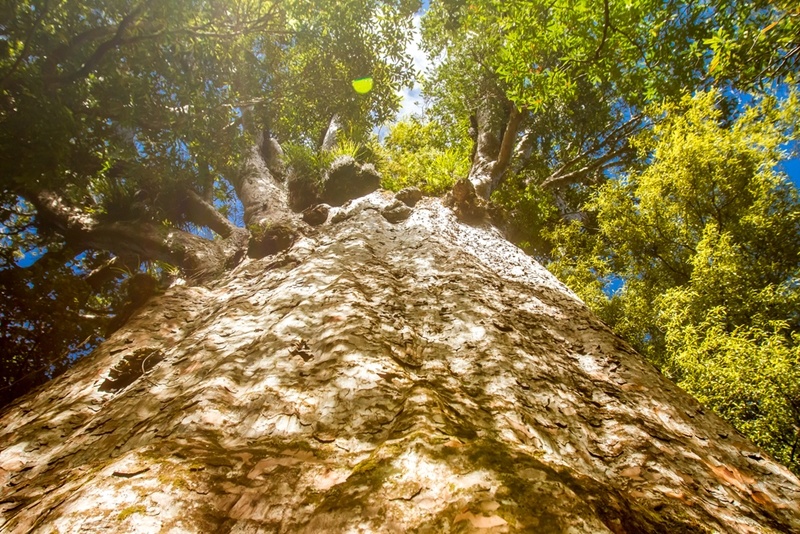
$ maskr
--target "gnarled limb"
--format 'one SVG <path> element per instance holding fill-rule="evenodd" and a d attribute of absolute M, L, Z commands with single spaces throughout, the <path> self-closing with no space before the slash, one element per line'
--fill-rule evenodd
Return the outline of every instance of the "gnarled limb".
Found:
<path fill-rule="evenodd" d="M 264 132 L 257 132 L 255 145 L 251 148 L 245 163 L 239 173 L 231 178 L 231 182 L 237 195 L 244 207 L 244 222 L 246 226 L 257 225 L 272 221 L 277 221 L 287 219 L 291 217 L 286 189 L 272 174 L 262 156 L 259 148 L 263 142 Z"/>
<path fill-rule="evenodd" d="M 195 223 L 209 228 L 223 238 L 221 242 L 226 260 L 227 266 L 237 263 L 247 249 L 249 234 L 247 230 L 238 227 L 225 217 L 193 190 L 189 189 L 187 193 L 187 209 L 190 219 Z"/>
<path fill-rule="evenodd" d="M 166 229 L 147 222 L 101 222 L 79 209 L 69 205 L 66 201 L 54 192 L 45 190 L 25 197 L 37 208 L 37 214 L 41 221 L 63 235 L 66 241 L 74 246 L 107 250 L 119 256 L 135 255 L 143 259 L 160 260 L 180 267 L 190 276 L 200 278 L 220 272 L 225 264 L 224 248 L 220 244 L 181 230 L 172 228 Z"/>

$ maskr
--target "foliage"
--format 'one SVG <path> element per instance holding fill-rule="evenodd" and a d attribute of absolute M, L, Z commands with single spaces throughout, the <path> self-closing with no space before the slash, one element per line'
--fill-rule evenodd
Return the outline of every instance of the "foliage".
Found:
<path fill-rule="evenodd" d="M 744 86 L 763 86 L 766 80 L 783 80 L 795 84 L 800 63 L 800 9 L 795 2 L 788 0 L 769 1 L 761 0 L 740 3 L 716 0 L 708 3 L 714 14 L 715 27 L 711 36 L 705 39 L 703 44 L 710 48 L 713 55 L 708 66 L 708 73 L 718 77 L 731 77 Z"/>
<path fill-rule="evenodd" d="M 545 258 L 545 254 L 549 247 L 549 243 L 542 239 L 542 233 L 560 220 L 560 216 L 555 197 L 548 191 L 544 190 L 534 182 L 528 179 L 524 173 L 509 176 L 493 194 L 491 200 L 508 215 L 509 238 L 525 251 L 541 260 Z"/>
<path fill-rule="evenodd" d="M 285 164 L 290 168 L 295 175 L 304 177 L 319 185 L 325 173 L 330 167 L 334 160 L 341 156 L 351 157 L 358 162 L 377 164 L 380 160 L 379 154 L 380 148 L 374 140 L 361 143 L 345 137 L 338 140 L 336 144 L 329 150 L 318 150 L 307 145 L 296 143 L 285 143 L 283 147 Z"/>
<path fill-rule="evenodd" d="M 397 191 L 405 187 L 417 187 L 429 196 L 441 195 L 448 191 L 457 180 L 467 176 L 470 163 L 468 145 L 464 138 L 449 138 L 439 124 L 413 118 L 394 124 L 378 151 L 380 159 L 379 167 L 383 175 L 383 187 L 390 190 Z"/>
<path fill-rule="evenodd" d="M 451 112 L 468 107 L 485 95 L 487 84 L 497 87 L 520 108 L 538 112 L 568 103 L 580 94 L 582 80 L 633 107 L 661 99 L 678 97 L 682 91 L 713 80 L 717 84 L 738 83 L 742 78 L 777 81 L 792 78 L 800 44 L 796 30 L 800 13 L 788 2 L 713 0 L 687 3 L 638 0 L 622 3 L 566 0 L 540 1 L 496 0 L 443 0 L 432 3 L 424 21 L 425 44 L 432 55 L 441 58 L 425 91 Z"/>
<path fill-rule="evenodd" d="M 412 70 L 404 49 L 411 22 L 410 16 L 419 8 L 419 0 L 376 1 L 338 0 L 296 0 L 288 5 L 292 15 L 286 19 L 291 38 L 279 44 L 279 49 L 263 50 L 264 56 L 277 53 L 281 60 L 275 69 L 265 71 L 260 63 L 253 66 L 253 70 L 260 73 L 262 85 L 271 89 L 272 95 L 262 104 L 270 122 L 282 140 L 315 143 L 326 130 L 332 115 L 337 114 L 348 128 L 350 137 L 358 141 L 366 141 L 373 127 L 391 118 L 397 110 L 399 101 L 395 90 L 401 85 L 410 83 Z M 373 88 L 367 95 L 353 92 L 352 81 L 368 75 L 373 78 Z"/>
<path fill-rule="evenodd" d="M 632 134 L 650 127 L 645 111 L 650 104 L 677 101 L 682 95 L 715 86 L 729 92 L 758 86 L 769 93 L 777 84 L 793 80 L 798 54 L 797 10 L 787 2 L 772 3 L 737 0 L 705 0 L 697 2 L 554 0 L 550 1 L 488 0 L 442 0 L 433 2 L 423 21 L 424 45 L 435 62 L 422 87 L 430 102 L 429 118 L 448 130 L 463 123 L 488 101 L 493 103 L 497 131 L 502 132 L 512 106 L 521 116 L 507 180 L 517 181 L 501 195 L 509 200 L 513 219 L 541 221 L 549 216 L 524 207 L 555 205 L 563 218 L 578 212 L 590 188 L 635 164 L 635 152 L 627 141 Z M 547 245 L 522 226 L 513 230 L 540 255 L 548 254 Z M 521 191 L 539 198 L 516 206 L 513 191 Z"/>
<path fill-rule="evenodd" d="M 800 200 L 797 189 L 776 168 L 787 142 L 797 137 L 798 105 L 796 92 L 780 102 L 771 97 L 749 107 L 733 122 L 725 121 L 714 91 L 658 108 L 664 117 L 650 132 L 641 134 L 634 142 L 648 166 L 606 183 L 588 204 L 586 220 L 563 224 L 549 236 L 555 241 L 554 259 L 549 268 L 581 295 L 592 308 L 679 383 L 776 456 L 798 469 L 796 450 L 797 429 L 800 424 L 799 352 L 800 318 Z"/>
<path fill-rule="evenodd" d="M 285 165 L 289 168 L 297 175 L 310 179 L 316 183 L 321 182 L 323 174 L 333 161 L 333 157 L 329 151 L 319 151 L 306 145 L 291 143 L 286 143 L 283 147 Z"/>

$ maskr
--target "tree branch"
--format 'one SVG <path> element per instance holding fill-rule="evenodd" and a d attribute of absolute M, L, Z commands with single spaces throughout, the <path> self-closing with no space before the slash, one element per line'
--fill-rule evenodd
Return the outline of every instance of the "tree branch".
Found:
<path fill-rule="evenodd" d="M 623 36 L 627 40 L 639 51 L 641 58 L 645 64 L 648 70 L 652 70 L 653 68 L 648 60 L 647 55 L 645 51 L 639 43 L 634 39 L 629 36 L 629 35 L 613 25 L 612 26 L 609 20 L 609 28 Z"/>
<path fill-rule="evenodd" d="M 267 27 L 274 16 L 273 10 L 277 4 L 270 7 L 267 13 L 256 19 L 244 23 L 242 28 L 235 28 L 219 31 L 205 31 L 212 26 L 212 22 L 201 26 L 158 31 L 126 38 L 126 33 L 137 21 L 153 0 L 146 0 L 123 18 L 119 25 L 93 28 L 80 34 L 69 43 L 55 50 L 46 61 L 42 70 L 48 84 L 56 87 L 70 83 L 91 73 L 111 50 L 124 46 L 168 36 L 183 35 L 195 37 L 228 38 L 259 32 L 274 34 L 292 34 L 296 32 Z M 58 63 L 62 61 L 76 48 L 87 42 L 102 38 L 113 33 L 113 38 L 100 44 L 97 48 L 78 70 L 72 73 L 58 76 L 56 70 Z"/>
<path fill-rule="evenodd" d="M 199 278 L 218 273 L 224 268 L 226 261 L 225 251 L 220 243 L 214 242 L 184 231 L 172 228 L 168 229 L 145 222 L 121 222 L 101 223 L 79 209 L 69 205 L 65 200 L 53 192 L 45 190 L 25 197 L 37 208 L 37 215 L 41 222 L 50 226 L 62 235 L 70 245 L 109 251 L 119 256 L 137 256 L 143 259 L 163 261 L 181 267 L 188 275 Z"/>
<path fill-rule="evenodd" d="M 140 263 L 133 258 L 124 258 L 120 256 L 114 256 L 93 270 L 84 277 L 84 281 L 91 287 L 93 291 L 98 292 L 105 283 L 120 277 L 126 272 L 137 272 Z M 100 310 L 91 310 L 97 312 Z"/>
<path fill-rule="evenodd" d="M 476 139 L 472 164 L 470 171 L 469 179 L 478 195 L 487 200 L 502 180 L 510 162 L 520 125 L 523 115 L 514 104 L 504 97 L 487 94 L 479 106 L 475 115 L 476 131 Z"/>
<path fill-rule="evenodd" d="M 230 237 L 233 233 L 242 229 L 236 226 L 193 190 L 189 189 L 186 191 L 187 197 L 188 217 L 195 223 L 199 225 L 208 227 L 219 235 L 224 238 Z"/>
<path fill-rule="evenodd" d="M 558 187 L 562 187 L 578 181 L 590 172 L 602 170 L 613 165 L 613 160 L 627 151 L 629 147 L 622 147 L 616 150 L 611 151 L 581 168 L 565 174 L 553 174 L 543 181 L 540 187 L 544 189 Z"/>
<path fill-rule="evenodd" d="M 621 155 L 628 151 L 627 141 L 616 148 L 612 149 L 604 155 L 580 169 L 570 172 L 565 172 L 570 168 L 589 158 L 594 154 L 606 147 L 611 148 L 623 139 L 633 133 L 641 124 L 641 115 L 632 116 L 628 121 L 617 127 L 601 140 L 596 142 L 588 148 L 582 151 L 576 156 L 565 162 L 556 170 L 540 185 L 544 188 L 572 183 L 588 172 L 598 167 L 597 162 L 602 165 L 616 157 Z"/>
<path fill-rule="evenodd" d="M 124 43 L 124 37 L 130 26 L 134 24 L 147 7 L 154 0 L 146 0 L 138 6 L 129 14 L 122 19 L 117 28 L 115 35 L 111 39 L 100 44 L 91 56 L 86 60 L 81 68 L 71 74 L 62 76 L 52 81 L 53 85 L 63 85 L 84 77 L 94 70 L 107 53 Z"/>
<path fill-rule="evenodd" d="M 242 203 L 244 208 L 244 222 L 246 226 L 262 224 L 266 222 L 277 223 L 292 219 L 292 213 L 289 207 L 287 192 L 283 184 L 278 181 L 269 169 L 259 149 L 263 143 L 265 132 L 259 131 L 242 168 L 235 176 L 231 176 L 230 180 L 239 199 Z"/>
<path fill-rule="evenodd" d="M 607 38 L 608 30 L 610 26 L 610 15 L 609 0 L 604 0 L 604 15 L 603 32 L 600 44 L 598 46 L 591 61 L 595 61 L 599 59 L 602 50 L 606 42 Z"/>
<path fill-rule="evenodd" d="M 57 77 L 57 67 L 60 62 L 64 61 L 71 52 L 78 47 L 88 42 L 108 36 L 114 32 L 114 27 L 110 26 L 103 26 L 89 29 L 75 36 L 69 43 L 56 47 L 54 51 L 48 54 L 42 66 L 42 73 L 45 80 L 55 80 Z"/>
<path fill-rule="evenodd" d="M 512 108 L 506 125 L 498 156 L 492 169 L 492 176 L 497 183 L 495 183 L 493 189 L 497 187 L 509 165 L 515 144 L 519 126 L 522 119 L 522 114 L 513 103 Z"/>
<path fill-rule="evenodd" d="M 18 68 L 24 59 L 28 57 L 28 51 L 31 41 L 36 30 L 49 10 L 49 0 L 45 0 L 44 6 L 39 13 L 27 34 L 21 51 L 13 64 L 0 80 L 0 90 L 4 89 L 8 81 Z"/>
<path fill-rule="evenodd" d="M 187 190 L 187 196 L 188 204 L 187 209 L 190 219 L 197 224 L 208 227 L 223 238 L 221 244 L 226 260 L 226 266 L 236 265 L 247 249 L 250 235 L 248 231 L 235 225 L 193 190 Z"/>

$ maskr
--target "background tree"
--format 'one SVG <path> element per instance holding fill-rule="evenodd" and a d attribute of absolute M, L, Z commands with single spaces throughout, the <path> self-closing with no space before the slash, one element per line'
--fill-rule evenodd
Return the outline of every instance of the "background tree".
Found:
<path fill-rule="evenodd" d="M 537 238 L 538 229 L 555 221 L 535 214 L 543 203 L 554 203 L 563 217 L 579 213 L 587 188 L 631 164 L 634 154 L 626 139 L 649 124 L 644 105 L 680 99 L 684 91 L 692 92 L 710 86 L 747 88 L 793 78 L 793 69 L 787 67 L 796 57 L 798 15 L 788 5 L 744 2 L 570 2 L 464 1 L 452 0 L 433 3 L 423 22 L 425 42 L 436 63 L 424 90 L 432 101 L 432 118 L 446 124 L 474 124 L 476 148 L 470 178 L 485 198 L 502 186 L 511 190 L 496 197 L 522 224 L 519 239 L 536 245 L 540 254 L 547 252 L 547 245 Z M 534 223 L 530 233 L 523 231 L 527 223 Z"/>
<path fill-rule="evenodd" d="M 556 244 L 550 269 L 579 293 L 598 314 L 685 388 L 783 461 L 797 469 L 800 398 L 797 336 L 800 331 L 797 281 L 800 274 L 800 206 L 796 187 L 776 167 L 788 142 L 796 138 L 797 104 L 795 93 L 779 104 L 771 97 L 747 108 L 735 122 L 726 125 L 718 105 L 719 93 L 709 92 L 660 108 L 666 117 L 650 132 L 640 134 L 635 143 L 647 163 L 641 171 L 633 171 L 602 186 L 586 207 L 589 214 L 583 221 L 560 226 L 552 237 Z"/>

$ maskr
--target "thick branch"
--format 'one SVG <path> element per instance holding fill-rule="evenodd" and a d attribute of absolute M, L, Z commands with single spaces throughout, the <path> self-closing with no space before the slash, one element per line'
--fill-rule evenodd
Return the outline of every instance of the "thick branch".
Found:
<path fill-rule="evenodd" d="M 184 231 L 176 229 L 165 229 L 150 223 L 130 222 L 102 223 L 80 210 L 67 204 L 61 197 L 50 191 L 43 191 L 27 197 L 36 208 L 39 219 L 62 234 L 66 241 L 72 245 L 109 251 L 119 256 L 135 256 L 142 259 L 163 261 L 181 267 L 191 276 L 201 277 L 219 272 L 225 266 L 225 255 L 221 245 Z"/>
<path fill-rule="evenodd" d="M 278 181 L 269 169 L 263 158 L 259 147 L 263 144 L 264 132 L 259 132 L 242 169 L 237 176 L 232 177 L 231 182 L 239 199 L 242 203 L 244 208 L 244 222 L 246 226 L 259 225 L 268 222 L 274 223 L 286 220 L 291 218 L 286 189 L 283 183 Z"/>
<path fill-rule="evenodd" d="M 590 172 L 595 171 L 599 171 L 613 165 L 613 160 L 625 153 L 629 148 L 623 147 L 617 150 L 609 152 L 581 168 L 574 171 L 563 174 L 554 173 L 542 182 L 541 187 L 544 189 L 562 187 L 579 181 Z"/>
<path fill-rule="evenodd" d="M 74 50 L 86 43 L 97 39 L 104 38 L 114 33 L 115 29 L 111 26 L 105 26 L 92 28 L 81 33 L 76 36 L 67 44 L 59 46 L 47 56 L 42 66 L 42 71 L 43 75 L 46 80 L 55 80 L 57 77 L 57 68 L 58 64 L 65 60 Z"/>
<path fill-rule="evenodd" d="M 487 95 L 476 114 L 477 136 L 472 165 L 469 178 L 473 185 L 477 194 L 487 200 L 493 191 L 499 186 L 509 166 L 513 154 L 522 114 L 513 103 L 505 101 L 502 112 L 500 104 Z"/>
<path fill-rule="evenodd" d="M 515 105 L 513 106 L 508 119 L 497 159 L 492 169 L 492 175 L 498 182 L 495 187 L 498 185 L 509 165 L 516 142 L 519 125 L 522 119 L 522 115 Z"/>
<path fill-rule="evenodd" d="M 336 147 L 338 134 L 341 129 L 341 125 L 339 119 L 338 114 L 333 114 L 319 144 L 321 151 L 331 150 Z"/>
<path fill-rule="evenodd" d="M 186 191 L 187 197 L 188 217 L 196 224 L 207 227 L 214 231 L 223 238 L 228 238 L 235 232 L 241 230 L 225 217 L 210 204 L 194 191 L 190 189 Z"/>
<path fill-rule="evenodd" d="M 243 256 L 248 247 L 249 231 L 236 226 L 193 190 L 187 190 L 187 208 L 189 218 L 196 224 L 208 227 L 222 237 L 221 244 L 225 258 L 225 262 L 227 266 L 235 265 Z"/>
<path fill-rule="evenodd" d="M 134 9 L 131 13 L 124 17 L 118 26 L 114 36 L 110 39 L 100 44 L 90 57 L 84 62 L 81 68 L 70 74 L 59 77 L 51 82 L 57 85 L 62 85 L 70 83 L 78 79 L 83 78 L 95 69 L 105 56 L 109 52 L 125 43 L 125 36 L 128 30 L 137 20 L 153 0 L 147 0 Z"/>

